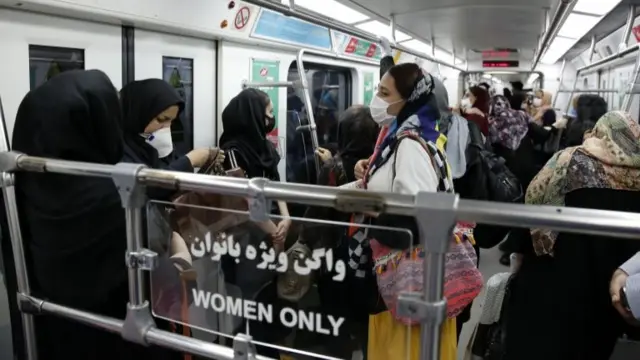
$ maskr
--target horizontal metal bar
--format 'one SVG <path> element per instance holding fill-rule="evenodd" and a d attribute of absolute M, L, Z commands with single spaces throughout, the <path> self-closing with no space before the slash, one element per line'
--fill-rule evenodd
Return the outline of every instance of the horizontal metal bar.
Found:
<path fill-rule="evenodd" d="M 541 38 L 534 56 L 531 69 L 535 70 L 539 62 L 554 38 L 570 12 L 574 7 L 576 0 L 560 0 L 552 18 L 550 19 L 548 27 L 544 29 L 544 32 Z"/>
<path fill-rule="evenodd" d="M 583 72 L 597 68 L 605 65 L 617 59 L 622 58 L 639 50 L 640 48 L 640 43 L 630 47 L 624 50 L 612 55 L 606 57 L 595 62 L 577 69 L 578 74 Z"/>
<path fill-rule="evenodd" d="M 159 346 L 194 355 L 223 360 L 235 360 L 234 349 L 228 347 L 192 338 L 171 333 L 153 327 L 148 330 L 145 336 L 148 343 Z M 76 321 L 92 327 L 119 334 L 122 333 L 124 321 L 117 319 L 80 310 L 44 301 L 30 296 L 26 296 L 30 301 L 40 304 L 40 309 L 45 313 Z M 257 355 L 255 360 L 274 360 L 263 356 Z"/>
<path fill-rule="evenodd" d="M 573 90 L 567 89 L 560 89 L 556 91 L 558 92 L 556 93 L 626 93 L 626 89 L 621 91 L 617 89 L 577 89 Z"/>
<path fill-rule="evenodd" d="M 251 179 L 215 176 L 150 169 L 142 169 L 138 175 L 139 180 L 146 185 L 177 189 L 217 193 L 239 196 L 251 196 L 257 184 L 266 198 L 307 205 L 340 208 L 341 204 L 352 204 L 373 203 L 380 204 L 381 210 L 388 213 L 413 216 L 416 212 L 416 196 L 403 194 L 370 192 L 301 184 L 274 182 L 263 179 Z M 640 214 L 611 211 L 501 203 L 460 199 L 456 208 L 457 220 L 517 227 L 537 227 L 550 228 L 568 232 L 593 234 L 638 239 L 640 232 Z M 116 167 L 109 165 L 101 165 L 30 157 L 21 154 L 16 161 L 19 169 L 30 171 L 51 172 L 75 175 L 109 177 Z M 15 156 L 11 153 L 1 153 L 0 164 L 8 156 Z"/>
<path fill-rule="evenodd" d="M 274 11 L 279 12 L 287 16 L 292 16 L 317 25 L 340 31 L 349 35 L 361 38 L 368 41 L 377 42 L 380 40 L 374 35 L 349 25 L 340 23 L 331 19 L 312 15 L 302 10 L 298 7 L 294 10 L 278 2 L 273 2 L 265 0 L 245 0 L 245 2 Z M 400 45 L 393 45 L 392 47 L 405 53 L 420 57 L 435 63 L 437 63 L 462 72 L 465 70 L 457 66 L 435 58 L 430 55 L 410 49 Z"/>
<path fill-rule="evenodd" d="M 255 88 L 276 87 L 293 87 L 297 84 L 294 82 L 245 82 L 243 81 L 242 85 L 243 89 L 246 88 L 250 87 Z"/>

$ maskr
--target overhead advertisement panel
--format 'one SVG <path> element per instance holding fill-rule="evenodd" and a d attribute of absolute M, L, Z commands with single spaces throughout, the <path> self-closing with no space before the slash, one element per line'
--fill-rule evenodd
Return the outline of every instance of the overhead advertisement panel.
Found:
<path fill-rule="evenodd" d="M 289 17 L 277 12 L 262 8 L 259 16 L 250 37 L 275 41 L 288 44 L 297 45 L 331 51 L 332 47 L 330 31 L 328 28 L 313 24 L 293 17 Z"/>
<path fill-rule="evenodd" d="M 382 52 L 380 47 L 377 43 L 372 42 L 348 35 L 338 31 L 332 30 L 332 34 L 334 43 L 334 50 L 340 54 L 378 60 L 382 58 Z"/>

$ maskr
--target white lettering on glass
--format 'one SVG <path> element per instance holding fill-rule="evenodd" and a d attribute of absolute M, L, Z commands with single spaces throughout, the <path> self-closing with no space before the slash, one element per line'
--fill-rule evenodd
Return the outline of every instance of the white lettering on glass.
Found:
<path fill-rule="evenodd" d="M 246 246 L 244 251 L 239 243 L 234 241 L 234 235 L 220 234 L 215 242 L 212 239 L 211 232 L 206 232 L 204 241 L 196 238 L 191 244 L 190 250 L 195 261 L 209 255 L 212 261 L 220 261 L 223 256 L 227 255 L 236 259 L 235 262 L 239 263 L 243 257 L 249 260 L 261 259 L 260 263 L 255 266 L 259 269 L 263 269 L 274 270 L 279 273 L 285 273 L 292 265 L 296 274 L 303 276 L 309 275 L 313 271 L 319 270 L 324 263 L 328 272 L 336 272 L 332 279 L 335 281 L 343 281 L 346 275 L 346 267 L 344 261 L 340 259 L 334 261 L 333 249 L 314 249 L 310 257 L 300 256 L 293 260 L 293 264 L 289 264 L 289 259 L 286 252 L 277 252 L 273 247 L 269 247 L 265 242 L 261 242 L 258 250 L 250 244 Z"/>
<path fill-rule="evenodd" d="M 246 300 L 200 290 L 192 289 L 192 293 L 194 300 L 194 305 L 201 308 L 244 318 L 249 320 L 273 323 L 274 318 L 272 305 L 250 300 Z M 314 312 L 284 307 L 280 311 L 278 315 L 278 319 L 283 326 L 314 332 L 327 335 L 339 336 L 341 327 L 344 323 L 345 319 L 341 317 L 337 318 L 333 316 Z"/>

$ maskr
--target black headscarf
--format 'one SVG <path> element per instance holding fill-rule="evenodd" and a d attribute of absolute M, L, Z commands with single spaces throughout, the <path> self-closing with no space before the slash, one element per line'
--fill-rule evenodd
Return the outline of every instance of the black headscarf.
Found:
<path fill-rule="evenodd" d="M 126 269 L 122 262 L 122 256 L 126 249 L 124 216 L 119 195 L 111 179 L 25 172 L 17 172 L 16 177 L 16 192 L 23 237 L 32 258 L 35 288 L 52 301 L 85 309 L 108 298 L 110 290 L 126 281 Z M 117 91 L 104 73 L 98 70 L 66 72 L 55 77 L 26 95 L 19 107 L 14 128 L 12 144 L 14 150 L 33 156 L 97 163 L 116 164 L 123 157 L 122 118 Z M 79 286 L 85 287 L 82 293 L 78 291 Z"/>
<path fill-rule="evenodd" d="M 379 126 L 371 117 L 368 107 L 362 106 L 352 106 L 341 115 L 338 127 L 338 154 L 342 162 L 349 181 L 355 181 L 354 169 L 357 161 L 368 158 L 372 155 L 375 145 L 379 130 Z"/>
<path fill-rule="evenodd" d="M 250 88 L 242 91 L 228 103 L 222 114 L 223 132 L 220 141 L 220 147 L 225 150 L 236 149 L 244 159 L 248 168 L 244 169 L 250 177 L 262 177 L 264 173 L 270 179 L 279 179 L 277 167 L 280 157 L 272 143 L 267 139 L 266 118 L 266 111 L 269 101 L 268 95 L 260 90 Z"/>
<path fill-rule="evenodd" d="M 402 98 L 407 101 L 395 119 L 399 126 L 408 118 L 422 110 L 430 117 L 436 120 L 440 118 L 440 114 L 437 101 L 433 93 L 434 84 L 433 77 L 427 72 L 418 67 L 418 71 L 415 75 L 415 78 L 411 86 L 403 90 L 398 89 Z M 395 69 L 406 64 L 399 64 L 388 70 L 395 79 L 399 76 L 394 73 Z"/>
<path fill-rule="evenodd" d="M 124 120 L 124 132 L 125 152 L 129 160 L 144 164 L 153 168 L 161 168 L 157 150 L 149 144 L 140 135 L 151 121 L 168 108 L 175 105 L 179 106 L 180 112 L 184 109 L 184 103 L 182 99 L 173 87 L 165 81 L 160 79 L 147 79 L 128 83 L 120 92 L 120 100 L 122 105 Z"/>

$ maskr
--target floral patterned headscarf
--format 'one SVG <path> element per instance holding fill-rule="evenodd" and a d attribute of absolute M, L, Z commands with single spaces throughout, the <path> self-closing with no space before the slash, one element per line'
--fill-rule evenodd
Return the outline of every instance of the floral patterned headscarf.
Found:
<path fill-rule="evenodd" d="M 489 141 L 493 144 L 497 143 L 511 150 L 515 150 L 519 147 L 520 143 L 527 133 L 528 129 L 529 116 L 522 111 L 512 109 L 508 99 L 504 96 L 498 95 L 493 98 L 489 120 Z"/>
<path fill-rule="evenodd" d="M 603 188 L 617 190 L 640 191 L 640 126 L 628 113 L 620 111 L 610 111 L 600 118 L 593 129 L 585 135 L 583 144 L 579 146 L 568 148 L 555 154 L 533 180 L 527 189 L 526 204 L 564 206 L 565 195 L 572 191 L 584 188 Z M 553 248 L 558 235 L 557 231 L 542 229 L 532 229 L 531 233 L 535 250 L 538 255 L 553 254 Z"/>

